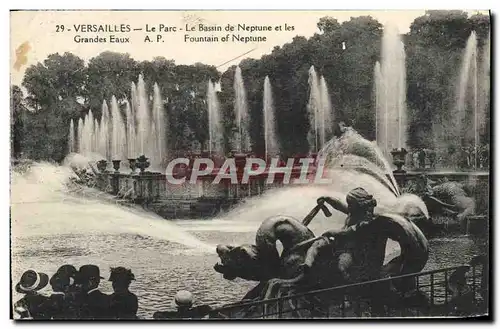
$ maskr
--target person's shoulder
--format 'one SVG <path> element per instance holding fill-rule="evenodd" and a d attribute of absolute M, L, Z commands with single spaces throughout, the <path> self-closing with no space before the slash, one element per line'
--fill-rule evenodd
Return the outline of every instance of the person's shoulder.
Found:
<path fill-rule="evenodd" d="M 14 305 L 16 306 L 20 306 L 25 304 L 26 302 L 27 304 L 27 300 L 26 295 L 24 296 L 18 300 L 16 301 Z"/>
<path fill-rule="evenodd" d="M 109 296 L 113 296 L 119 298 L 127 297 L 130 298 L 137 298 L 137 297 L 133 292 L 129 291 L 125 292 L 114 292 Z"/>
<path fill-rule="evenodd" d="M 176 311 L 158 311 L 153 314 L 153 319 L 174 319 L 179 318 L 178 312 Z"/>
<path fill-rule="evenodd" d="M 199 305 L 201 306 L 196 306 L 190 309 L 189 311 L 190 317 L 195 318 L 200 318 L 205 316 L 213 309 L 208 305 Z"/>
<path fill-rule="evenodd" d="M 138 299 L 136 295 L 134 293 L 130 292 L 125 292 L 127 293 L 113 293 L 108 297 L 110 298 L 112 302 L 119 303 L 138 303 Z"/>
<path fill-rule="evenodd" d="M 208 311 L 212 310 L 212 307 L 209 305 L 201 305 L 193 307 L 194 310 L 201 311 Z"/>
<path fill-rule="evenodd" d="M 111 295 L 106 294 L 101 291 L 97 289 L 93 291 L 88 294 L 88 298 L 92 299 L 96 298 L 97 299 L 106 298 L 110 298 Z"/>
<path fill-rule="evenodd" d="M 24 297 L 27 301 L 34 302 L 43 302 L 49 300 L 49 298 L 51 297 L 40 294 L 35 294 L 31 295 L 27 295 Z"/>
<path fill-rule="evenodd" d="M 109 298 L 109 294 L 106 294 L 100 290 L 97 290 L 99 295 L 104 296 L 108 296 Z"/>
<path fill-rule="evenodd" d="M 138 302 L 138 300 L 137 296 L 133 293 L 129 291 L 129 292 L 126 293 L 125 297 L 129 300 L 136 303 Z"/>
<path fill-rule="evenodd" d="M 56 302 L 61 302 L 65 300 L 66 299 L 66 295 L 61 293 L 53 293 L 47 298 L 50 300 Z"/>

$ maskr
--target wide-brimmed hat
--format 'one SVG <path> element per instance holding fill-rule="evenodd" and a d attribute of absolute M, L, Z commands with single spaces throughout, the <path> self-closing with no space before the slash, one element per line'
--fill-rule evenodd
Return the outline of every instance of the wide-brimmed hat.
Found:
<path fill-rule="evenodd" d="M 49 278 L 47 274 L 41 272 L 37 272 L 33 270 L 26 270 L 22 275 L 18 283 L 16 284 L 15 289 L 18 293 L 25 293 L 34 292 L 43 289 L 49 283 Z"/>
<path fill-rule="evenodd" d="M 123 267 L 118 267 L 114 268 L 110 268 L 110 274 L 109 281 L 115 282 L 116 281 L 130 281 L 135 280 L 135 277 L 131 270 Z"/>
<path fill-rule="evenodd" d="M 50 279 L 50 284 L 53 286 L 58 284 L 64 286 L 69 285 L 73 285 L 73 284 L 76 280 L 76 279 L 78 272 L 74 266 L 72 265 L 66 264 L 68 265 L 62 265 Z"/>
<path fill-rule="evenodd" d="M 100 274 L 100 270 L 98 266 L 88 264 L 90 265 L 85 265 L 81 266 L 78 273 L 78 277 L 79 281 L 87 280 L 93 278 L 97 278 L 104 279 Z"/>
<path fill-rule="evenodd" d="M 66 274 L 70 276 L 72 276 L 76 275 L 78 271 L 77 270 L 74 266 L 69 264 L 65 264 L 60 267 L 59 268 L 56 272 L 57 273 L 62 273 Z"/>

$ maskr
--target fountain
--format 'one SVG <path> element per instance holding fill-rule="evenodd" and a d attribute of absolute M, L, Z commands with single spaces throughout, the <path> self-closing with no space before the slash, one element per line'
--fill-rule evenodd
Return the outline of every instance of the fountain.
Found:
<path fill-rule="evenodd" d="M 328 91 L 328 87 L 324 76 L 321 76 L 320 81 L 320 87 L 319 85 L 321 104 L 321 130 L 320 134 L 321 138 L 321 146 L 325 145 L 325 141 L 327 141 L 331 136 L 333 124 L 333 120 L 334 120 L 331 102 L 330 96 Z"/>
<path fill-rule="evenodd" d="M 214 83 L 210 80 L 208 81 L 207 98 L 208 113 L 209 129 L 209 153 L 211 154 L 222 155 L 223 153 L 222 145 L 223 133 L 221 120 L 220 115 L 220 108 Z"/>
<path fill-rule="evenodd" d="M 491 64 L 490 60 L 491 42 L 491 36 L 488 34 L 488 38 L 482 50 L 482 62 L 478 87 L 479 87 L 478 100 L 479 109 L 478 117 L 479 127 L 482 133 L 484 133 L 486 122 L 487 110 L 490 105 L 490 68 Z"/>
<path fill-rule="evenodd" d="M 310 125 L 308 137 L 309 144 L 309 148 L 310 152 L 315 153 L 321 148 L 320 139 L 320 130 L 319 125 L 321 124 L 319 112 L 321 107 L 321 95 L 320 95 L 318 79 L 314 66 L 309 69 L 309 78 L 308 80 L 310 92 L 309 101 L 307 106 L 309 117 L 309 121 Z"/>
<path fill-rule="evenodd" d="M 136 110 L 137 136 L 137 150 L 141 155 L 146 153 L 151 154 L 148 149 L 148 144 L 150 129 L 151 128 L 150 121 L 150 116 L 148 106 L 148 102 L 146 89 L 144 81 L 142 75 L 139 75 L 137 87 L 137 106 Z"/>
<path fill-rule="evenodd" d="M 159 154 L 151 154 L 150 158 L 150 162 L 157 165 L 160 164 L 161 160 Z M 151 138 L 151 144 L 147 146 L 149 146 L 152 150 L 159 150 L 158 145 L 159 147 L 159 142 L 156 138 Z M 154 121 L 151 122 L 150 135 L 153 136 L 157 136 L 157 130 Z"/>
<path fill-rule="evenodd" d="M 88 124 L 87 126 L 87 121 L 88 115 L 86 115 L 82 120 L 82 125 L 78 127 L 80 128 L 79 135 L 79 139 L 78 144 L 79 142 L 79 146 L 78 148 L 80 153 L 84 154 L 88 154 L 88 149 L 87 144 L 88 146 L 87 130 Z"/>
<path fill-rule="evenodd" d="M 146 87 L 142 75 L 139 76 L 136 92 L 133 83 L 131 89 L 131 106 L 130 115 L 127 119 L 128 134 L 129 138 L 128 157 L 131 158 L 140 154 L 149 156 L 151 168 L 155 170 L 163 170 L 166 158 L 168 154 L 166 135 L 167 119 L 164 112 L 163 102 L 159 86 L 155 83 L 153 87 L 153 96 L 152 109 L 149 108 Z M 136 146 L 133 150 L 134 141 Z M 133 121 L 135 112 L 135 122 Z"/>
<path fill-rule="evenodd" d="M 102 108 L 102 113 L 100 125 L 99 136 L 99 142 L 98 153 L 106 159 L 110 159 L 110 141 L 109 126 L 110 116 L 108 107 L 106 101 L 103 101 Z"/>
<path fill-rule="evenodd" d="M 159 86 L 156 82 L 153 89 L 154 90 L 153 103 L 153 117 L 152 126 L 154 126 L 154 130 L 152 130 L 152 136 L 155 143 L 155 151 L 151 154 L 153 167 L 163 167 L 164 162 L 167 155 L 166 134 L 166 129 L 167 123 L 165 118 L 164 111 L 163 102 Z"/>
<path fill-rule="evenodd" d="M 278 142 L 275 131 L 276 127 L 271 84 L 268 76 L 266 76 L 264 82 L 263 105 L 263 111 L 265 147 L 265 160 L 269 156 L 273 157 L 279 154 L 279 147 Z"/>
<path fill-rule="evenodd" d="M 94 118 L 94 126 L 93 137 L 94 135 L 93 142 L 93 149 L 97 150 L 99 146 L 100 127 L 99 122 L 97 119 L 98 118 Z"/>
<path fill-rule="evenodd" d="M 166 128 L 166 117 L 164 113 L 163 102 L 158 85 L 154 84 L 153 107 L 151 112 L 148 106 L 148 102 L 146 98 L 146 87 L 143 79 L 140 75 L 137 89 L 134 83 L 131 84 L 131 102 L 123 99 L 124 109 L 123 113 L 115 96 L 111 97 L 111 105 L 109 109 L 105 99 L 102 104 L 102 114 L 100 123 L 90 110 L 84 119 L 80 118 L 76 128 L 78 132 L 76 144 L 78 147 L 76 151 L 86 156 L 97 154 L 106 161 L 133 159 L 140 154 L 150 155 L 151 168 L 155 170 L 162 170 L 167 155 Z"/>
<path fill-rule="evenodd" d="M 94 133 L 95 129 L 94 123 L 94 119 L 93 115 L 92 110 L 88 110 L 90 111 L 85 119 L 86 130 L 88 135 L 88 139 L 86 141 L 87 145 L 86 145 L 89 152 L 93 152 L 95 148 L 95 137 Z"/>
<path fill-rule="evenodd" d="M 68 149 L 69 153 L 73 153 L 76 152 L 75 145 L 75 138 L 74 123 L 73 119 L 71 119 L 70 124 L 70 126 L 68 138 Z"/>
<path fill-rule="evenodd" d="M 88 155 L 95 151 L 95 144 L 94 129 L 95 131 L 93 115 L 92 111 L 89 111 L 83 120 L 80 118 L 78 125 L 78 152 L 82 154 Z"/>
<path fill-rule="evenodd" d="M 120 110 L 115 96 L 112 96 L 111 105 L 111 117 L 112 121 L 111 130 L 111 150 L 112 160 L 120 160 L 125 157 L 125 145 L 124 141 L 126 141 L 125 128 Z"/>
<path fill-rule="evenodd" d="M 319 79 L 314 67 L 312 65 L 309 71 L 309 86 L 310 92 L 309 101 L 307 106 L 309 115 L 309 119 L 310 125 L 308 137 L 310 152 L 314 153 L 319 151 L 324 146 L 327 139 L 331 136 L 333 119 L 332 107 L 327 85 L 325 78 L 322 75 Z"/>
<path fill-rule="evenodd" d="M 382 148 L 382 140 L 381 142 L 382 136 L 379 136 L 379 125 L 384 118 L 380 117 L 384 114 L 381 104 L 383 88 L 382 83 L 382 75 L 381 71 L 380 62 L 377 61 L 374 67 L 374 86 L 373 90 L 374 94 L 375 112 L 375 135 L 377 144 Z"/>
<path fill-rule="evenodd" d="M 479 57 L 478 50 L 478 40 L 475 32 L 472 32 L 468 39 L 464 53 L 457 88 L 457 98 L 455 108 L 452 112 L 451 119 L 448 123 L 450 131 L 453 131 L 452 138 L 452 142 L 459 148 L 465 146 L 473 145 L 473 156 L 474 160 L 473 167 L 477 168 L 479 157 L 478 153 L 480 144 L 480 135 L 484 133 L 487 107 L 489 106 L 490 72 L 490 37 L 484 46 L 481 58 Z M 482 58 L 482 64 L 478 63 Z"/>
<path fill-rule="evenodd" d="M 398 31 L 395 27 L 385 26 L 382 41 L 382 46 L 381 61 L 376 63 L 374 71 L 375 75 L 376 107 L 376 140 L 377 144 L 381 149 L 385 157 L 389 157 L 389 152 L 394 149 L 401 149 L 406 147 L 407 139 L 406 87 L 406 80 L 405 57 L 404 45 Z"/>
<path fill-rule="evenodd" d="M 136 155 L 136 141 L 135 139 L 136 135 L 135 122 L 133 113 L 129 102 L 127 101 L 126 100 L 125 113 L 126 120 L 127 148 L 127 157 L 132 157 Z M 134 93 L 136 92 L 134 90 L 132 94 L 135 97 Z"/>
<path fill-rule="evenodd" d="M 369 141 L 365 139 L 352 128 L 348 128 L 340 138 L 335 138 L 329 141 L 318 153 L 318 158 L 323 158 L 325 161 L 325 168 L 332 171 L 336 171 L 356 173 L 363 175 L 368 175 L 377 181 L 377 185 L 382 186 L 396 196 L 401 196 L 398 184 L 392 172 L 389 164 L 379 148 Z M 355 179 L 352 184 L 356 184 Z"/>
<path fill-rule="evenodd" d="M 241 68 L 238 66 L 236 69 L 234 79 L 234 84 L 233 84 L 235 96 L 234 103 L 234 109 L 236 121 L 237 129 L 237 135 L 235 139 L 235 143 L 234 148 L 238 153 L 246 153 L 251 150 L 250 145 L 249 127 L 250 119 L 248 113 L 248 108 L 244 83 L 242 75 Z M 215 84 L 214 87 L 215 90 Z"/>
<path fill-rule="evenodd" d="M 83 136 L 83 119 L 81 118 L 79 118 L 77 125 L 77 139 L 76 143 L 77 147 L 76 146 L 77 152 L 82 153 L 81 144 L 81 143 Z"/>

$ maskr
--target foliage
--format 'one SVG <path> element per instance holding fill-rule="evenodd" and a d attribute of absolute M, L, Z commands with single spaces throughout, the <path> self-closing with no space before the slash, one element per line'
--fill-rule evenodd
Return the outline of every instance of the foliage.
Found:
<path fill-rule="evenodd" d="M 130 99 L 131 82 L 137 82 L 139 74 L 143 76 L 150 95 L 155 81 L 160 88 L 168 121 L 169 147 L 178 150 L 194 149 L 193 140 L 206 151 L 208 137 L 206 92 L 209 79 L 222 85 L 218 93 L 225 136 L 225 149 L 230 151 L 232 134 L 235 130 L 233 81 L 236 67 L 232 66 L 221 74 L 215 67 L 199 63 L 192 65 L 176 65 L 174 61 L 159 56 L 149 61 L 136 62 L 129 54 L 104 52 L 89 60 L 87 66 L 83 60 L 70 53 L 52 54 L 44 61 L 28 68 L 22 83 L 27 92 L 24 98 L 18 86 L 12 88 L 12 109 L 13 155 L 20 156 L 21 148 L 24 156 L 35 159 L 49 159 L 60 161 L 66 155 L 69 120 L 81 118 L 91 109 L 96 117 L 100 118 L 103 99 L 109 101 L 113 95 L 120 101 Z M 322 17 L 317 24 L 318 32 L 308 39 L 300 35 L 281 47 L 277 46 L 268 54 L 259 59 L 244 59 L 240 63 L 247 93 L 253 149 L 257 154 L 263 154 L 263 85 L 265 77 L 269 76 L 272 85 L 277 131 L 284 156 L 308 152 L 307 135 L 309 128 L 306 110 L 309 96 L 308 71 L 312 65 L 326 79 L 336 120 L 349 119 L 357 130 L 368 139 L 375 139 L 374 85 L 373 68 L 380 55 L 380 48 L 383 26 L 371 16 L 360 16 L 341 23 L 331 17 Z M 455 104 L 456 83 L 466 42 L 472 31 L 477 33 L 479 47 L 483 48 L 489 37 L 490 17 L 477 14 L 469 16 L 463 11 L 427 11 L 424 15 L 415 19 L 407 34 L 403 36 L 407 61 L 407 105 L 409 112 L 409 147 L 433 147 L 433 123 L 450 117 L 450 110 Z"/>

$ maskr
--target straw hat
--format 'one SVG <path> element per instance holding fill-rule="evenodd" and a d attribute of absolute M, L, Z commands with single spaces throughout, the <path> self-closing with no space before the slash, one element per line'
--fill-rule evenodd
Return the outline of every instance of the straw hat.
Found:
<path fill-rule="evenodd" d="M 26 270 L 22 275 L 19 282 L 15 285 L 15 290 L 19 293 L 26 294 L 24 293 L 34 292 L 43 289 L 49 283 L 49 278 L 47 274 L 41 272 L 37 272 L 33 270 Z"/>

